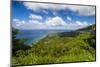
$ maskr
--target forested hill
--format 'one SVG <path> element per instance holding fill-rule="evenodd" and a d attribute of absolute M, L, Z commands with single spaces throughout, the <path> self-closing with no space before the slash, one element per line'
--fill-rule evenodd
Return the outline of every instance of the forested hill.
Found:
<path fill-rule="evenodd" d="M 90 33 L 95 35 L 96 33 L 96 24 L 83 28 L 72 31 L 66 32 L 56 33 L 56 36 L 57 35 L 63 37 L 67 36 L 68 37 L 73 37 L 78 35 L 82 33 L 89 32 L 90 32 Z M 54 36 L 55 34 L 49 34 Z"/>
<path fill-rule="evenodd" d="M 96 24 L 92 25 L 88 27 L 74 31 L 67 32 L 57 33 L 53 33 L 49 34 L 44 38 L 42 39 L 38 42 L 32 46 L 25 50 L 22 49 L 22 48 L 18 50 L 13 53 L 13 61 L 12 59 L 13 65 L 20 65 L 35 64 L 43 64 L 58 63 L 73 62 L 88 61 L 95 61 L 96 55 L 96 35 L 94 34 L 96 30 L 95 25 Z"/>
<path fill-rule="evenodd" d="M 91 25 L 87 27 L 80 29 L 76 30 L 79 31 L 95 31 L 96 29 L 96 24 L 92 24 L 94 25 Z"/>

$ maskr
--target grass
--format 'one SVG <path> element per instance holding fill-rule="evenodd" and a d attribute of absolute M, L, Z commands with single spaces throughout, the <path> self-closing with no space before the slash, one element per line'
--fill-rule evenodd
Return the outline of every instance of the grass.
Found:
<path fill-rule="evenodd" d="M 88 39 L 90 39 L 96 36 L 94 35 L 92 35 L 92 34 L 88 32 L 85 32 L 80 34 L 77 36 L 73 37 L 69 37 L 65 36 L 67 37 L 53 36 L 48 36 L 41 40 L 37 43 L 33 45 L 30 49 L 25 50 L 21 50 L 21 49 L 15 52 L 15 53 L 12 59 L 13 65 L 20 65 L 35 64 L 45 64 L 56 63 L 71 62 L 86 61 L 95 61 L 95 55 L 96 51 L 90 44 L 90 42 L 88 42 Z"/>

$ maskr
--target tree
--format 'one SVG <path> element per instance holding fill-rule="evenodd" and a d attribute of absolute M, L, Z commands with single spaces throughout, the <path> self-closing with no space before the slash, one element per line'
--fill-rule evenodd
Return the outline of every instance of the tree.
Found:
<path fill-rule="evenodd" d="M 21 50 L 25 50 L 29 48 L 31 48 L 23 43 L 27 40 L 25 39 L 16 39 L 16 35 L 20 32 L 18 31 L 20 30 L 12 28 L 12 49 L 13 55 L 16 51 Z"/>

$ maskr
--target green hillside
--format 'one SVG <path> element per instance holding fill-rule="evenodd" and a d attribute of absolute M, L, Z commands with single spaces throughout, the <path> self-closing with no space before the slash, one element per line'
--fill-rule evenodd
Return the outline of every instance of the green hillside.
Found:
<path fill-rule="evenodd" d="M 76 31 L 95 31 L 96 29 L 96 24 L 92 25 L 91 25 L 85 28 L 79 29 Z"/>
<path fill-rule="evenodd" d="M 96 55 L 95 57 L 96 53 L 96 43 L 95 45 L 96 39 L 95 39 L 96 37 L 95 32 L 96 28 L 95 27 L 97 26 L 93 25 L 82 29 L 70 32 L 55 33 L 51 33 L 49 34 L 44 38 L 32 46 L 25 50 L 25 47 L 24 50 L 22 49 L 17 50 L 13 52 L 13 56 L 12 61 L 13 65 L 20 65 L 35 64 L 46 64 L 57 63 L 72 62 L 88 61 L 95 61 Z"/>

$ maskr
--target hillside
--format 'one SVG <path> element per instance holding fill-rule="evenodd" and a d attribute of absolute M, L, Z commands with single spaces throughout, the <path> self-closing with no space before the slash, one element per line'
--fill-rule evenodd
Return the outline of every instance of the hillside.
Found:
<path fill-rule="evenodd" d="M 95 40 L 96 35 L 94 34 L 96 29 L 95 30 L 95 25 L 94 25 L 81 29 L 74 31 L 69 32 L 55 33 L 48 34 L 45 38 L 41 40 L 37 43 L 35 44 L 31 47 L 29 49 L 23 50 L 22 49 L 18 50 L 14 53 L 12 63 L 13 61 L 13 65 L 20 65 L 35 64 L 45 64 L 58 63 L 73 62 L 89 61 L 95 61 L 96 59 L 95 60 L 96 56 L 95 57 L 96 53 L 96 43 L 95 45 L 96 40 L 95 42 L 96 38 Z M 51 36 L 52 35 L 54 36 Z"/>
<path fill-rule="evenodd" d="M 96 24 L 92 25 L 91 25 L 85 28 L 79 29 L 75 31 L 88 31 L 86 32 L 91 31 L 95 31 L 96 29 Z"/>

